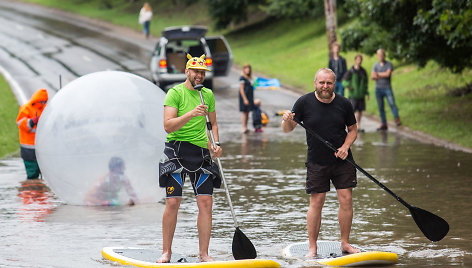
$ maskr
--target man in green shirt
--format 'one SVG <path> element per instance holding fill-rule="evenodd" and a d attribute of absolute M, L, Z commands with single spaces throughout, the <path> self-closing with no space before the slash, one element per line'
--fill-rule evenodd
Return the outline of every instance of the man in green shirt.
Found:
<path fill-rule="evenodd" d="M 205 63 L 205 55 L 194 57 L 187 55 L 188 60 L 185 71 L 187 78 L 185 82 L 170 89 L 167 94 L 164 103 L 164 129 L 168 133 L 165 152 L 160 164 L 160 186 L 166 188 L 166 206 L 163 217 L 163 255 L 156 261 L 160 263 L 169 262 L 172 254 L 171 247 L 177 220 L 177 215 L 182 196 L 182 188 L 186 178 L 189 177 L 195 194 L 199 211 L 197 225 L 199 236 L 199 258 L 201 262 L 213 261 L 208 252 L 212 222 L 212 195 L 214 187 L 219 187 L 222 181 L 218 181 L 219 172 L 212 161 L 210 155 L 210 149 L 216 158 L 223 154 L 219 144 L 218 127 L 216 119 L 215 100 L 213 93 L 210 89 L 202 88 L 201 92 L 206 105 L 202 105 L 199 93 L 194 87 L 199 84 L 203 84 L 205 77 L 205 71 L 209 71 Z M 208 115 L 212 126 L 212 131 L 217 145 L 214 149 L 207 137 L 206 128 L 206 115 Z"/>
<path fill-rule="evenodd" d="M 368 101 L 370 99 L 368 89 L 368 75 L 365 69 L 361 66 L 362 62 L 362 55 L 358 53 L 355 57 L 355 63 L 349 70 L 345 75 L 342 82 L 344 87 L 349 90 L 349 99 L 353 107 L 358 127 L 358 132 L 364 132 L 364 130 L 360 128 L 360 125 L 362 116 L 362 112 L 366 110 L 366 103 L 365 98 L 366 96 Z"/>

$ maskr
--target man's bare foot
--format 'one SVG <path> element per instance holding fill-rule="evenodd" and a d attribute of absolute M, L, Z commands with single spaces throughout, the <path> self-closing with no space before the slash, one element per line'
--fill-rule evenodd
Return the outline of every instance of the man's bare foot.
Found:
<path fill-rule="evenodd" d="M 316 245 L 314 248 L 309 248 L 308 252 L 305 256 L 305 258 L 312 258 L 316 257 L 317 249 Z"/>
<path fill-rule="evenodd" d="M 171 253 L 163 253 L 161 257 L 155 262 L 159 263 L 169 263 L 171 258 Z"/>
<path fill-rule="evenodd" d="M 355 253 L 359 253 L 362 252 L 358 249 L 352 246 L 348 243 L 343 243 L 342 246 L 342 252 L 345 253 L 353 254 Z"/>
<path fill-rule="evenodd" d="M 213 262 L 214 260 L 213 258 L 207 255 L 204 256 L 200 255 L 199 260 L 201 262 Z"/>

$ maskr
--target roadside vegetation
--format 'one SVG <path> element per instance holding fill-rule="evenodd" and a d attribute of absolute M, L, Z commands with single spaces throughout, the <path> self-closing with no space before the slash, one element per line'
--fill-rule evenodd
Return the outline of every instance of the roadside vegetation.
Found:
<path fill-rule="evenodd" d="M 227 38 L 233 51 L 236 64 L 250 63 L 256 73 L 261 73 L 268 77 L 280 79 L 283 84 L 308 92 L 313 90 L 313 79 L 315 71 L 319 68 L 328 66 L 328 50 L 323 16 L 318 19 L 280 19 L 264 16 L 248 16 L 253 23 L 237 27 L 233 25 L 229 28 L 215 31 L 207 9 L 205 1 L 159 1 L 157 6 L 153 6 L 155 15 L 151 24 L 151 33 L 157 37 L 166 26 L 199 24 L 210 26 L 210 33 L 223 33 Z M 393 88 L 401 119 L 405 126 L 472 149 L 472 71 L 469 67 L 457 74 L 430 61 L 422 68 L 393 59 L 395 70 L 392 77 Z M 107 21 L 141 31 L 141 26 L 137 22 L 138 13 L 143 1 L 73 0 L 69 1 L 55 0 L 23 0 L 25 1 L 62 9 L 90 17 Z M 371 98 L 367 103 L 367 113 L 373 116 L 378 116 L 373 80 L 369 82 L 369 89 Z M 364 55 L 363 67 L 369 72 L 377 60 L 375 55 Z M 341 40 L 339 32 L 355 23 L 343 18 L 339 20 L 338 40 Z M 340 52 L 346 58 L 349 68 L 353 63 L 356 52 Z M 389 121 L 393 119 L 387 103 L 387 117 Z M 287 104 L 288 109 L 293 104 Z"/>
<path fill-rule="evenodd" d="M 0 74 L 0 158 L 19 150 L 19 144 L 18 131 L 16 123 L 16 118 L 18 114 L 19 106 L 8 84 Z"/>

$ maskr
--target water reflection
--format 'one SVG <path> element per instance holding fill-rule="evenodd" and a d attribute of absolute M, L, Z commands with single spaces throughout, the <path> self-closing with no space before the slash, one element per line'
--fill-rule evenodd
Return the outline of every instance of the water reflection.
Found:
<path fill-rule="evenodd" d="M 52 213 L 55 207 L 55 206 L 50 199 L 53 195 L 50 190 L 42 181 L 38 179 L 33 180 L 28 180 L 20 182 L 21 185 L 18 189 L 18 196 L 21 200 L 21 205 L 18 210 L 17 213 L 19 216 L 20 221 L 34 221 L 39 222 L 44 221 L 45 216 Z"/>

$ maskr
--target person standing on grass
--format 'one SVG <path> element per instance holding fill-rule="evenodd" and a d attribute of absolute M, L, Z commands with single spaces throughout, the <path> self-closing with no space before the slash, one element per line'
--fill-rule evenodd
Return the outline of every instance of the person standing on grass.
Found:
<path fill-rule="evenodd" d="M 139 23 L 143 25 L 143 31 L 147 39 L 148 37 L 149 39 L 150 31 L 150 24 L 153 14 L 152 9 L 149 3 L 147 2 L 145 2 L 142 7 L 139 14 Z"/>
<path fill-rule="evenodd" d="M 250 64 L 244 64 L 242 74 L 239 79 L 240 83 L 239 94 L 239 108 L 242 113 L 241 119 L 242 127 L 242 132 L 245 134 L 249 132 L 248 128 L 248 124 L 249 112 L 253 109 L 254 105 L 254 93 L 252 77 L 252 69 Z"/>
<path fill-rule="evenodd" d="M 299 98 L 294 105 L 292 111 L 287 111 L 283 114 L 282 129 L 285 133 L 292 132 L 297 125 L 294 118 L 303 123 L 307 128 L 314 131 L 337 148 L 337 152 L 333 153 L 327 146 L 306 130 L 308 148 L 306 165 L 307 169 L 306 193 L 310 195 L 309 207 L 307 214 L 307 227 L 309 239 L 309 249 L 306 257 L 315 257 L 317 252 L 317 241 L 321 225 L 322 209 L 326 198 L 326 194 L 330 189 L 330 180 L 334 184 L 340 205 L 338 214 L 341 236 L 341 243 L 342 251 L 348 253 L 357 253 L 361 251 L 350 245 L 349 240 L 353 216 L 352 190 L 357 184 L 355 167 L 346 161 L 347 157 L 353 162 L 353 158 L 350 148 L 357 137 L 357 126 L 352 106 L 346 98 L 334 93 L 336 77 L 333 71 L 327 68 L 322 68 L 317 71 L 314 82 L 316 90 Z"/>
<path fill-rule="evenodd" d="M 364 132 L 364 130 L 360 128 L 362 113 L 366 109 L 366 105 L 365 98 L 367 95 L 367 100 L 369 100 L 368 83 L 368 75 L 365 69 L 361 66 L 362 62 L 362 55 L 358 53 L 355 57 L 355 63 L 349 70 L 345 75 L 343 81 L 343 86 L 348 89 L 349 94 L 348 95 L 354 110 L 359 132 Z"/>
<path fill-rule="evenodd" d="M 38 122 L 41 115 L 46 106 L 48 99 L 48 94 L 46 89 L 40 89 L 35 92 L 27 103 L 21 106 L 16 120 L 19 130 L 19 137 L 21 153 L 21 156 L 24 162 L 27 175 L 27 179 L 38 179 L 40 174 L 40 170 L 35 153 L 35 136 Z"/>
<path fill-rule="evenodd" d="M 332 70 L 335 74 L 338 80 L 339 81 L 336 81 L 335 89 L 335 93 L 339 95 L 344 96 L 344 87 L 342 84 L 342 80 L 347 70 L 347 66 L 346 61 L 343 57 L 339 55 L 340 48 L 339 44 L 335 42 L 335 43 L 332 44 L 332 50 L 333 54 L 331 58 L 329 60 L 328 68 Z"/>
<path fill-rule="evenodd" d="M 197 226 L 199 239 L 199 261 L 204 262 L 214 261 L 208 254 L 212 223 L 212 201 L 213 188 L 219 188 L 221 184 L 221 179 L 217 165 L 211 160 L 210 149 L 216 158 L 222 156 L 222 150 L 219 143 L 218 126 L 216 119 L 215 102 L 214 94 L 210 89 L 202 88 L 201 92 L 204 99 L 205 105 L 201 103 L 199 91 L 193 87 L 204 83 L 205 77 L 205 72 L 209 71 L 205 62 L 205 55 L 194 57 L 187 55 L 188 60 L 186 66 L 185 73 L 187 77 L 186 81 L 169 89 L 164 101 L 164 129 L 168 133 L 164 153 L 159 164 L 159 185 L 166 189 L 166 205 L 163 217 L 163 252 L 157 263 L 166 263 L 170 261 L 172 253 L 171 247 L 177 221 L 178 210 L 181 203 L 183 186 L 188 176 L 197 200 L 198 214 Z M 207 136 L 206 129 L 206 116 L 207 114 L 212 126 L 212 130 L 217 148 L 213 147 Z"/>
<path fill-rule="evenodd" d="M 386 57 L 385 50 L 381 49 L 377 49 L 377 56 L 379 60 L 373 67 L 371 74 L 371 78 L 376 81 L 376 97 L 378 105 L 381 122 L 381 126 L 376 130 L 380 131 L 384 131 L 388 129 L 387 122 L 384 105 L 384 98 L 386 98 L 389 105 L 394 116 L 395 123 L 398 127 L 402 124 L 400 120 L 398 110 L 396 105 L 394 96 L 391 84 L 391 77 L 393 70 L 393 66 L 391 62 L 385 60 Z"/>

